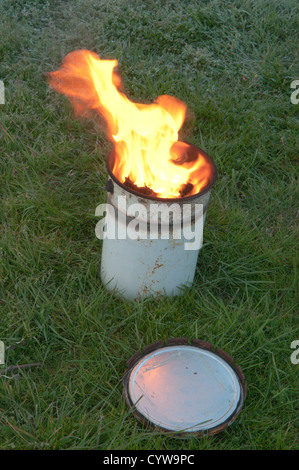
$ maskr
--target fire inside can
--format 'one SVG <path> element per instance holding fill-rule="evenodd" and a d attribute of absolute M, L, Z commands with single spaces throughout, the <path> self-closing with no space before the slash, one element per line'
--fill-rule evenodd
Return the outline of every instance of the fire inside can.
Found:
<path fill-rule="evenodd" d="M 110 178 L 107 184 L 107 201 L 106 224 L 107 235 L 103 241 L 101 265 L 101 279 L 107 289 L 121 295 L 130 300 L 140 299 L 149 296 L 166 295 L 170 297 L 181 293 L 181 289 L 193 283 L 199 251 L 202 245 L 202 233 L 210 198 L 211 190 L 217 178 L 216 166 L 210 157 L 201 149 L 191 146 L 196 149 L 211 167 L 211 178 L 205 188 L 198 193 L 191 196 L 165 199 L 159 198 L 139 192 L 118 180 L 112 172 L 114 157 L 113 150 L 107 161 L 107 167 Z M 113 234 L 108 236 L 112 230 Z"/>

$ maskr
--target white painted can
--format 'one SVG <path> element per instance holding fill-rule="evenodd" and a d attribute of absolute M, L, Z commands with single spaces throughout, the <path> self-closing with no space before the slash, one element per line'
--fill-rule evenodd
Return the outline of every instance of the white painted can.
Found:
<path fill-rule="evenodd" d="M 139 300 L 146 297 L 164 295 L 171 297 L 180 294 L 183 288 L 193 283 L 199 251 L 202 245 L 202 233 L 212 185 L 216 180 L 216 168 L 209 156 L 213 170 L 213 179 L 210 185 L 200 193 L 190 197 L 164 200 L 142 195 L 126 187 L 115 178 L 110 169 L 108 159 L 108 170 L 111 178 L 107 184 L 107 201 L 105 222 L 107 235 L 103 241 L 101 265 L 101 278 L 103 283 L 108 290 L 129 300 Z M 136 211 L 141 205 L 144 209 Z"/>

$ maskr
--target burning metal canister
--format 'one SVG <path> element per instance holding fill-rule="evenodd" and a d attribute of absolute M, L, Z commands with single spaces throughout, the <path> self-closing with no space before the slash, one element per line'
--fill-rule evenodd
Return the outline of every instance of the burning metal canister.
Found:
<path fill-rule="evenodd" d="M 114 156 L 112 151 L 107 161 L 107 167 L 110 178 L 107 184 L 107 204 L 105 221 L 107 234 L 103 241 L 101 268 L 101 279 L 107 289 L 121 295 L 130 300 L 139 299 L 150 296 L 164 295 L 171 296 L 178 295 L 183 287 L 191 285 L 194 278 L 199 250 L 202 245 L 202 231 L 210 198 L 211 189 L 217 178 L 216 166 L 210 157 L 201 149 L 191 146 L 199 152 L 211 167 L 210 180 L 203 190 L 191 196 L 176 198 L 165 199 L 143 194 L 127 186 L 119 181 L 112 172 Z M 109 230 L 116 236 L 108 236 Z"/>
<path fill-rule="evenodd" d="M 118 64 L 117 60 L 102 60 L 94 52 L 79 50 L 68 54 L 59 70 L 48 74 L 48 80 L 52 88 L 68 96 L 77 114 L 100 115 L 106 120 L 108 137 L 114 144 L 114 149 L 108 159 L 108 170 L 110 178 L 107 188 L 107 213 L 106 218 L 107 232 L 104 236 L 101 270 L 101 277 L 108 289 L 116 291 L 131 299 L 160 294 L 173 295 L 179 294 L 181 288 L 192 283 L 194 277 L 198 252 L 202 243 L 202 229 L 212 187 L 216 179 L 216 166 L 206 153 L 194 146 L 179 140 L 179 132 L 185 120 L 187 107 L 180 99 L 169 95 L 158 96 L 153 104 L 133 103 L 121 90 L 121 80 L 115 69 Z M 117 233 L 112 236 L 107 236 L 115 227 Z M 190 242 L 190 233 L 194 235 L 194 243 Z"/>

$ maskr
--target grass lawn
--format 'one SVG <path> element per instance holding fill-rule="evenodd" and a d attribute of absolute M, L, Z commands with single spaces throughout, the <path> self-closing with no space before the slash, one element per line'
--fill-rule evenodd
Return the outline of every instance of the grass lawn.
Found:
<path fill-rule="evenodd" d="M 0 106 L 0 319 L 0 338 L 7 346 L 5 366 L 40 362 L 43 366 L 4 373 L 0 379 L 0 449 L 176 449 L 295 449 L 297 436 L 296 375 L 299 366 L 291 362 L 291 342 L 298 339 L 296 233 L 297 194 L 296 138 L 298 134 L 298 106 L 291 103 L 291 82 L 299 78 L 297 45 L 296 0 L 230 0 L 226 1 L 138 0 L 2 0 L 0 4 L 0 79 L 4 81 L 6 104 Z M 91 121 L 76 119 L 67 98 L 49 89 L 44 74 L 58 68 L 67 53 L 80 48 L 93 50 L 103 58 L 117 58 L 127 95 L 134 101 L 151 102 L 160 94 L 171 94 L 188 104 L 188 119 L 180 137 L 202 147 L 216 162 L 219 176 L 213 191 L 204 233 L 204 245 L 199 256 L 194 286 L 180 297 L 131 303 L 114 297 L 102 287 L 99 275 L 101 243 L 95 236 L 95 208 L 106 199 L 101 189 L 107 178 L 105 159 L 111 145 Z M 248 387 L 248 396 L 242 412 L 232 426 L 217 436 L 184 440 L 168 437 L 143 427 L 124 403 L 121 382 L 126 362 L 134 352 L 154 341 L 176 336 L 201 339 L 219 346 L 235 358 L 244 372 Z"/>

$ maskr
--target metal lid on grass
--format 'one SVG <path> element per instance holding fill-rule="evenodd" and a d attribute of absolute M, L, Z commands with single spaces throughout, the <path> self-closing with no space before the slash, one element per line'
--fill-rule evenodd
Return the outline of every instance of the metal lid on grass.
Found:
<path fill-rule="evenodd" d="M 212 344 L 195 339 L 190 345 L 187 338 L 171 338 L 164 345 L 162 341 L 152 344 L 146 348 L 143 354 L 137 352 L 128 362 L 129 369 L 125 373 L 123 381 L 126 400 L 136 416 L 145 423 L 162 431 L 178 434 L 185 436 L 189 434 L 216 434 L 230 425 L 240 412 L 246 397 L 246 386 L 243 373 L 232 357 L 219 348 L 215 349 Z"/>

